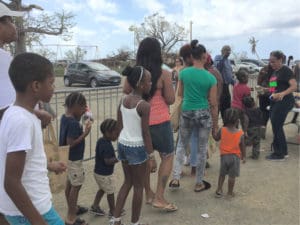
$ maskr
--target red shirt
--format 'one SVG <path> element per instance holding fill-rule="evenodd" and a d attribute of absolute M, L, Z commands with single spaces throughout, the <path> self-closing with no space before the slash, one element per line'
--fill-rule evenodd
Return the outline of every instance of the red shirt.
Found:
<path fill-rule="evenodd" d="M 242 102 L 243 98 L 243 97 L 248 96 L 251 94 L 251 90 L 250 87 L 247 86 L 247 84 L 238 83 L 234 85 L 233 90 L 233 97 L 231 105 L 231 107 L 236 108 L 243 110 L 244 108 L 244 106 Z"/>

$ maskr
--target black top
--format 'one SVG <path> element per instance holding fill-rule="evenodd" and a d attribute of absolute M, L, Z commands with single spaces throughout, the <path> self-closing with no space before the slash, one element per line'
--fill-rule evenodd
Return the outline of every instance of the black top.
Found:
<path fill-rule="evenodd" d="M 295 78 L 293 73 L 291 69 L 288 67 L 284 65 L 278 70 L 273 72 L 271 79 L 275 77 L 277 78 L 277 87 L 275 89 L 275 93 L 278 93 L 284 91 L 289 88 L 290 84 L 289 85 L 289 80 Z"/>
<path fill-rule="evenodd" d="M 247 108 L 246 107 L 245 112 L 249 120 L 248 128 L 264 126 L 263 117 L 261 110 L 258 108 Z"/>
<path fill-rule="evenodd" d="M 101 175 L 105 175 L 105 176 L 113 174 L 114 168 L 114 164 L 112 165 L 107 165 L 104 160 L 104 159 L 108 159 L 115 158 L 115 152 L 112 144 L 111 141 L 108 140 L 102 137 L 97 141 L 96 148 L 95 165 L 94 172 L 97 174 Z"/>
<path fill-rule="evenodd" d="M 83 134 L 83 130 L 82 126 L 79 121 L 78 121 L 73 117 L 68 117 L 64 115 L 61 118 L 60 132 L 59 139 L 59 144 L 60 146 L 67 145 L 67 138 L 76 139 Z M 69 160 L 72 161 L 82 160 L 84 156 L 85 142 L 84 138 L 80 143 L 75 146 L 71 147 L 69 153 Z"/>

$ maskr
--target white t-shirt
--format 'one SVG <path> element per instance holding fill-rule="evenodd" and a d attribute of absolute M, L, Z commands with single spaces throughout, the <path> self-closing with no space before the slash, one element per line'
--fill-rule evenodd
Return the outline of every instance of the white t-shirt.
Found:
<path fill-rule="evenodd" d="M 8 70 L 12 59 L 11 55 L 7 52 L 0 48 L 0 109 L 4 108 L 12 104 L 15 100 L 16 96 L 15 91 L 8 74 Z"/>
<path fill-rule="evenodd" d="M 5 215 L 14 216 L 22 214 L 16 207 L 7 194 L 4 188 L 5 163 L 6 161 L 7 153 L 26 150 L 26 159 L 24 169 L 21 180 L 24 187 L 34 205 L 41 215 L 49 211 L 52 205 L 51 200 L 52 196 L 50 191 L 47 166 L 47 161 L 44 149 L 41 125 L 41 121 L 33 114 L 21 107 L 17 106 L 10 106 L 5 113 L 2 119 L 0 127 L 0 211 Z"/>

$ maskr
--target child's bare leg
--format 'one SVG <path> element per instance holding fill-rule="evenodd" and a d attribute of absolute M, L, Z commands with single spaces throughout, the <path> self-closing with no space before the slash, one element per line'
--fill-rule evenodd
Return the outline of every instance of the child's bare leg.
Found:
<path fill-rule="evenodd" d="M 233 190 L 235 183 L 235 177 L 230 177 L 229 175 L 228 180 L 228 193 L 226 193 L 230 196 L 231 196 L 235 195 L 233 194 Z"/>
<path fill-rule="evenodd" d="M 160 155 L 161 159 L 161 162 L 159 167 L 158 174 L 157 188 L 155 196 L 154 203 L 164 206 L 164 205 L 168 204 L 167 200 L 165 200 L 164 195 L 165 190 L 168 179 L 172 170 L 173 162 L 174 155 L 172 154 L 166 156 Z"/>
<path fill-rule="evenodd" d="M 112 194 L 107 194 L 107 199 L 110 211 L 111 215 L 112 213 L 112 216 L 115 210 L 115 202 L 114 193 Z"/>
<path fill-rule="evenodd" d="M 136 178 L 132 180 L 133 186 L 134 187 L 132 205 L 132 209 L 131 222 L 134 223 L 138 222 L 140 215 L 143 198 L 143 191 L 145 179 L 145 173 L 147 169 L 147 162 L 137 165 L 131 166 L 131 171 L 132 177 Z"/>
<path fill-rule="evenodd" d="M 98 190 L 93 203 L 92 207 L 94 208 L 98 207 L 102 198 L 104 194 L 104 191 L 102 190 Z"/>
<path fill-rule="evenodd" d="M 222 193 L 223 191 L 223 184 L 225 180 L 225 176 L 221 176 L 220 174 L 218 181 L 218 187 L 216 192 L 218 193 Z"/>
<path fill-rule="evenodd" d="M 69 197 L 71 188 L 71 184 L 69 180 L 67 180 L 66 184 L 65 195 L 67 203 L 68 207 L 69 205 Z"/>
<path fill-rule="evenodd" d="M 146 202 L 151 204 L 155 196 L 155 193 L 152 191 L 150 183 L 150 176 L 151 168 L 149 163 L 149 159 L 146 164 L 147 164 L 147 166 L 146 171 L 144 175 L 145 178 L 144 185 L 146 198 Z"/>
<path fill-rule="evenodd" d="M 124 175 L 124 182 L 122 185 L 118 194 L 114 212 L 113 211 L 114 218 L 118 218 L 121 216 L 121 212 L 124 207 L 128 194 L 132 186 L 132 176 L 130 172 L 130 166 L 126 163 L 122 162 L 122 164 Z M 121 222 L 119 221 L 115 221 L 114 225 L 121 224 Z"/>
<path fill-rule="evenodd" d="M 80 186 L 71 186 L 68 199 L 69 199 L 68 211 L 67 218 L 67 222 L 71 222 L 72 223 L 76 220 L 77 216 L 76 214 L 78 209 L 77 204 L 79 192 L 81 188 L 81 184 Z"/>

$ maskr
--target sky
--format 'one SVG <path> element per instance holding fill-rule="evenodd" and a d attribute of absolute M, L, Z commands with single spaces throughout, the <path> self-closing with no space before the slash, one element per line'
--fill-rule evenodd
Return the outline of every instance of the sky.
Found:
<path fill-rule="evenodd" d="M 134 50 L 134 33 L 128 30 L 131 25 L 139 26 L 147 16 L 158 13 L 171 23 L 177 23 L 189 30 L 192 20 L 192 38 L 200 41 L 213 56 L 220 54 L 220 49 L 226 44 L 231 46 L 234 53 L 246 52 L 248 58 L 257 58 L 251 52 L 251 47 L 248 42 L 250 37 L 254 36 L 258 40 L 257 51 L 261 58 L 268 58 L 271 51 L 276 50 L 282 50 L 287 56 L 293 55 L 295 59 L 300 59 L 300 0 L 192 0 L 50 0 L 23 0 L 23 4 L 37 4 L 44 8 L 44 12 L 51 13 L 63 10 L 71 12 L 75 15 L 74 21 L 76 25 L 72 28 L 73 36 L 71 40 L 65 41 L 58 37 L 48 37 L 43 40 L 43 44 L 77 45 L 84 46 L 88 53 L 86 57 L 91 58 L 103 58 L 114 53 L 119 49 Z M 57 58 L 64 58 L 64 51 L 74 47 L 58 47 L 57 52 Z M 187 34 L 187 43 L 191 37 Z M 35 10 L 32 15 L 39 14 Z"/>

